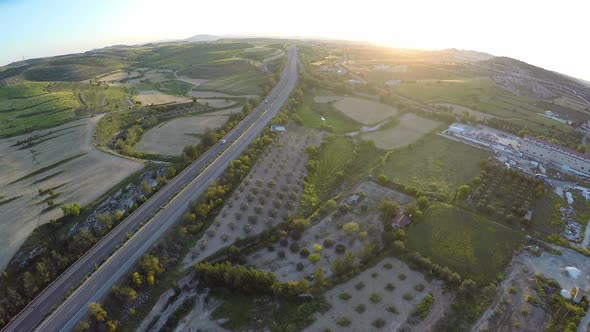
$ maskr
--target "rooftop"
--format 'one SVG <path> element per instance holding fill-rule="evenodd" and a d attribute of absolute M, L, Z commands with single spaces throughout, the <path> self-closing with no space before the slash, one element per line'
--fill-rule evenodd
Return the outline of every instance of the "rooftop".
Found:
<path fill-rule="evenodd" d="M 527 135 L 526 134 L 525 139 L 538 144 L 546 145 L 553 148 L 563 151 L 563 152 L 571 154 L 577 157 L 585 160 L 590 162 L 590 156 L 584 154 L 577 151 L 548 141 L 538 138 L 531 136 Z"/>

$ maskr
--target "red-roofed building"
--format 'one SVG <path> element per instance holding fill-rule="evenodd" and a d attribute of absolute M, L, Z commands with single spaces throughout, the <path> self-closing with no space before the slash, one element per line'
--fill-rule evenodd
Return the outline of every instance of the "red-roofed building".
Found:
<path fill-rule="evenodd" d="M 525 136 L 525 138 L 521 140 L 520 152 L 535 159 L 556 164 L 566 170 L 572 170 L 587 176 L 590 176 L 590 156 L 584 154 L 574 150 L 531 136 Z"/>

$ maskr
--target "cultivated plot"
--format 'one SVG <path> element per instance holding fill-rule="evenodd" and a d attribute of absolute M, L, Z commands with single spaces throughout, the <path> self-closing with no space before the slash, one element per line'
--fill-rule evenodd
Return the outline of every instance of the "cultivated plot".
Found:
<path fill-rule="evenodd" d="M 415 142 L 428 133 L 436 129 L 441 123 L 436 121 L 420 117 L 412 113 L 406 113 L 401 118 L 398 124 L 394 127 L 362 134 L 362 138 L 366 140 L 372 140 L 379 149 L 389 150 L 406 146 Z"/>
<path fill-rule="evenodd" d="M 186 145 L 193 144 L 198 144 L 200 141 L 200 137 L 206 130 L 220 127 L 224 125 L 229 117 L 228 115 L 208 114 L 189 117 L 177 118 L 159 125 L 145 132 L 137 146 L 137 150 L 144 153 L 167 155 L 180 155 Z"/>
<path fill-rule="evenodd" d="M 350 331 L 374 331 L 380 329 L 384 331 L 394 331 L 404 327 L 404 330 L 421 331 L 431 330 L 438 319 L 442 317 L 450 305 L 453 296 L 449 293 L 443 294 L 443 284 L 439 281 L 427 282 L 421 273 L 411 270 L 405 263 L 393 258 L 386 258 L 376 265 L 368 269 L 345 283 L 338 285 L 326 292 L 325 297 L 332 306 L 327 312 L 315 315 L 317 319 L 305 331 L 324 331 L 328 329 L 335 331 L 345 330 Z M 418 304 L 430 293 L 434 300 L 431 308 L 423 320 L 414 321 L 411 325 L 408 321 Z"/>
<path fill-rule="evenodd" d="M 223 248 L 229 246 L 239 238 L 245 238 L 256 235 L 269 228 L 281 222 L 294 213 L 298 207 L 303 186 L 303 178 L 306 173 L 305 165 L 307 161 L 307 156 L 304 152 L 305 147 L 312 145 L 318 145 L 322 137 L 321 133 L 306 131 L 303 127 L 289 126 L 286 132 L 280 137 L 278 145 L 266 151 L 264 155 L 255 166 L 230 198 L 203 237 L 184 259 L 184 263 L 186 267 L 190 266 Z"/>
<path fill-rule="evenodd" d="M 148 90 L 146 91 L 140 91 L 134 98 L 138 101 L 145 105 L 160 105 L 164 104 L 185 103 L 191 102 L 190 98 L 165 94 L 161 92 L 153 90 Z"/>
<path fill-rule="evenodd" d="M 347 116 L 360 123 L 367 125 L 374 124 L 384 120 L 384 119 L 398 115 L 398 110 L 394 107 L 377 102 L 365 99 L 349 97 L 345 97 L 333 103 L 335 107 Z"/>
<path fill-rule="evenodd" d="M 377 208 L 380 201 L 384 198 L 389 198 L 396 201 L 402 206 L 412 201 L 411 197 L 376 184 L 372 182 L 365 182 L 356 187 L 353 192 L 362 192 L 367 195 L 348 213 L 333 211 L 316 224 L 303 231 L 301 235 L 282 239 L 276 244 L 253 253 L 247 257 L 247 263 L 260 269 L 271 271 L 282 281 L 298 280 L 312 274 L 317 267 L 321 267 L 327 277 L 332 275 L 331 265 L 334 260 L 344 257 L 346 252 L 358 254 L 368 245 L 375 244 L 377 249 L 381 247 L 381 240 L 380 236 L 383 230 L 381 218 Z M 310 254 L 319 254 L 320 258 L 318 262 L 311 262 L 309 258 Z"/>
<path fill-rule="evenodd" d="M 57 219 L 62 213 L 59 206 L 76 202 L 82 205 L 87 205 L 128 176 L 142 168 L 144 164 L 102 152 L 94 148 L 91 142 L 93 130 L 101 116 L 73 121 L 65 125 L 42 131 L 37 131 L 27 135 L 0 140 L 0 196 L 3 196 L 0 211 L 0 268 L 4 267 L 10 258 L 31 232 L 35 228 L 51 219 Z"/>

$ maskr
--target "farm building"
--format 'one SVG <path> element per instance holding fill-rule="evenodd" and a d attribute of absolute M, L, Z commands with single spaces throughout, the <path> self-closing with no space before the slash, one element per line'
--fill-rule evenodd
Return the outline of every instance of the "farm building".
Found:
<path fill-rule="evenodd" d="M 355 205 L 359 202 L 361 198 L 360 195 L 356 194 L 354 194 L 347 198 L 345 202 L 349 205 Z"/>
<path fill-rule="evenodd" d="M 530 136 L 525 136 L 525 138 L 521 140 L 520 152 L 533 158 L 558 165 L 560 167 L 565 170 L 570 170 L 585 176 L 590 176 L 590 157 L 586 155 L 565 147 L 540 139 Z"/>
<path fill-rule="evenodd" d="M 271 131 L 281 132 L 285 132 L 286 131 L 286 127 L 282 125 L 271 125 Z"/>
<path fill-rule="evenodd" d="M 394 229 L 395 229 L 407 226 L 408 225 L 411 223 L 411 218 L 404 214 L 402 214 L 397 220 L 392 223 L 393 230 Z"/>

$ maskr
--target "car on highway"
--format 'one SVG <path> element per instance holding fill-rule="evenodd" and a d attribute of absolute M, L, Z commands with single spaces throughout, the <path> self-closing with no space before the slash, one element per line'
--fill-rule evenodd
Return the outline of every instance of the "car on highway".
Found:
<path fill-rule="evenodd" d="M 227 143 L 226 142 L 226 139 L 222 139 L 221 142 L 223 144 Z"/>

